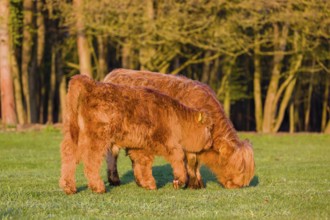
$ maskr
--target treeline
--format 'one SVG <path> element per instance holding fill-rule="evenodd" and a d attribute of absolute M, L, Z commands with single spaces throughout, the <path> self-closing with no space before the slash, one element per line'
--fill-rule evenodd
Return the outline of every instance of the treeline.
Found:
<path fill-rule="evenodd" d="M 330 132 L 330 2 L 326 0 L 234 0 L 156 0 L 75 0 L 71 1 L 57 0 L 1 0 L 0 8 L 8 8 L 7 20 L 4 12 L 0 14 L 0 47 L 9 42 L 9 55 L 1 51 L 2 56 L 9 56 L 11 81 L 6 81 L 7 70 L 1 66 L 2 81 L 1 85 L 2 117 L 3 123 L 51 123 L 60 122 L 64 111 L 64 99 L 68 80 L 72 75 L 82 73 L 87 74 L 98 80 L 102 80 L 105 75 L 114 68 L 144 69 L 171 74 L 180 74 L 206 83 L 212 87 L 238 130 L 255 130 L 259 132 L 296 131 L 319 131 Z M 13 84 L 14 104 L 6 101 L 11 89 L 3 81 Z M 8 106 L 13 106 L 16 119 L 7 121 Z M 3 37 L 7 26 L 8 41 Z"/>

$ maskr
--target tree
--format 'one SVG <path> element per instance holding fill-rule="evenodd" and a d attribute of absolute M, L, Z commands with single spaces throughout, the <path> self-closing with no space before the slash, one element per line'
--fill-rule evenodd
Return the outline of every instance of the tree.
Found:
<path fill-rule="evenodd" d="M 325 30 L 323 25 L 327 20 L 326 13 L 319 8 L 320 2 L 316 0 L 308 2 L 302 1 L 262 1 L 258 2 L 248 1 L 244 1 L 238 2 L 236 8 L 239 13 L 236 18 L 240 23 L 240 31 L 253 42 L 253 47 L 250 48 L 254 66 L 253 79 L 255 111 L 256 130 L 260 132 L 277 132 L 281 126 L 288 106 L 292 98 L 298 74 L 304 64 L 303 61 L 306 56 L 319 45 L 319 30 Z"/>
<path fill-rule="evenodd" d="M 88 41 L 85 31 L 84 20 L 84 0 L 73 0 L 73 4 L 76 22 L 77 45 L 79 60 L 80 73 L 92 76 L 91 58 Z"/>
<path fill-rule="evenodd" d="M 31 105 L 30 88 L 31 86 L 29 82 L 31 77 L 29 73 L 31 73 L 30 67 L 32 58 L 31 54 L 32 52 L 32 48 L 33 38 L 32 34 L 33 26 L 32 21 L 33 23 L 33 1 L 31 0 L 23 0 L 23 29 L 22 50 L 22 54 L 21 69 L 23 93 L 26 107 L 27 120 L 28 124 L 32 122 L 31 116 L 31 112 L 32 108 Z"/>
<path fill-rule="evenodd" d="M 329 134 L 330 134 L 330 120 L 329 120 L 326 127 L 325 128 L 324 133 Z"/>
<path fill-rule="evenodd" d="M 268 1 L 239 0 L 235 1 L 207 0 L 182 1 L 178 0 L 120 0 L 76 0 L 72 1 L 54 0 L 39 1 L 23 0 L 13 0 L 10 7 L 15 10 L 11 25 L 12 49 L 12 74 L 14 83 L 17 113 L 21 123 L 28 115 L 30 122 L 35 122 L 36 114 L 41 122 L 57 122 L 64 111 L 64 98 L 68 77 L 78 73 L 90 74 L 101 81 L 108 70 L 119 67 L 138 69 L 143 68 L 153 71 L 182 75 L 205 82 L 211 86 L 217 94 L 227 113 L 231 112 L 234 124 L 241 129 L 255 129 L 259 132 L 276 132 L 280 130 L 304 130 L 305 125 L 314 131 L 324 129 L 328 121 L 328 86 L 324 74 L 328 73 L 329 55 L 330 2 L 322 0 Z"/>
<path fill-rule="evenodd" d="M 10 63 L 11 55 L 10 51 L 9 32 L 9 27 L 10 9 L 9 0 L 2 0 L 0 3 L 0 63 L 1 85 L 1 104 L 2 122 L 5 126 L 16 125 L 17 121 L 15 109 L 14 93 L 11 72 Z"/>

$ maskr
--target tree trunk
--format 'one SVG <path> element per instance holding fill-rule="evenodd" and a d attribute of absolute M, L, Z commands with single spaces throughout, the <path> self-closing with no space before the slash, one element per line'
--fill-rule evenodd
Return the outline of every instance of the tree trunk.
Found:
<path fill-rule="evenodd" d="M 57 121 L 62 122 L 63 122 L 64 117 L 65 113 L 65 108 L 66 86 L 66 76 L 64 75 L 63 68 L 63 56 L 62 54 L 63 52 L 60 46 L 58 46 L 56 52 L 56 56 L 55 60 L 56 66 L 56 79 L 57 77 L 56 84 L 60 87 L 58 88 L 59 98 L 59 108 L 57 108 L 58 114 L 58 116 Z"/>
<path fill-rule="evenodd" d="M 88 40 L 85 33 L 84 20 L 83 5 L 84 1 L 82 0 L 73 0 L 73 5 L 76 11 L 75 12 L 76 19 L 77 37 L 77 44 L 79 60 L 80 74 L 84 74 L 88 75 L 92 78 L 91 56 L 88 44 Z"/>
<path fill-rule="evenodd" d="M 37 65 L 39 69 L 42 66 L 43 62 L 44 53 L 45 47 L 45 21 L 43 12 L 43 8 L 44 6 L 42 1 L 36 1 L 38 2 L 37 9 L 38 13 L 37 14 L 37 36 L 38 40 L 37 55 Z"/>
<path fill-rule="evenodd" d="M 33 30 L 31 34 L 32 34 L 32 42 L 31 55 L 30 53 L 31 59 L 28 71 L 29 92 L 30 102 L 30 113 L 31 123 L 37 123 L 38 121 L 38 110 L 37 105 L 39 97 L 39 94 L 37 82 L 39 74 L 36 73 L 39 71 L 38 64 L 38 59 L 37 61 L 38 55 L 38 36 L 36 32 L 37 28 L 37 4 L 40 4 L 41 1 L 33 1 L 33 11 L 32 24 Z"/>
<path fill-rule="evenodd" d="M 127 42 L 123 44 L 121 52 L 122 54 L 122 67 L 125 68 L 131 69 L 132 67 L 132 55 L 131 44 Z"/>
<path fill-rule="evenodd" d="M 210 75 L 210 71 L 211 61 L 207 60 L 203 63 L 203 69 L 201 79 L 202 82 L 207 84 L 209 83 Z M 206 51 L 205 56 L 206 58 L 211 56 L 211 51 Z"/>
<path fill-rule="evenodd" d="M 322 116 L 321 127 L 321 131 L 325 131 L 327 120 L 327 116 L 328 102 L 329 96 L 330 78 L 327 73 L 325 76 L 325 87 L 323 99 L 322 108 Z"/>
<path fill-rule="evenodd" d="M 41 78 L 41 82 L 42 86 L 40 90 L 40 102 L 39 117 L 39 121 L 40 123 L 44 123 L 48 120 L 47 119 L 45 115 L 46 113 L 47 103 L 49 101 L 46 101 L 47 97 L 47 88 L 46 88 L 48 85 L 45 80 L 45 78 L 43 75 Z"/>
<path fill-rule="evenodd" d="M 36 16 L 37 16 L 36 20 L 37 34 L 36 32 L 37 41 L 36 43 L 37 45 L 35 58 L 36 60 L 37 71 L 42 74 L 36 74 L 36 79 L 35 81 L 38 92 L 36 93 L 38 94 L 37 99 L 37 104 L 36 102 L 38 112 L 37 113 L 37 119 L 36 119 L 39 123 L 43 123 L 43 107 L 44 103 L 43 102 L 45 98 L 43 95 L 44 94 L 42 90 L 45 85 L 43 83 L 43 78 L 45 77 L 46 67 L 45 69 L 46 64 L 45 59 L 45 48 L 46 42 L 45 38 L 46 32 L 45 18 L 44 7 L 43 1 L 37 1 L 37 12 Z"/>
<path fill-rule="evenodd" d="M 140 69 L 143 70 L 158 71 L 153 67 L 151 59 L 155 54 L 155 50 L 150 47 L 146 46 L 142 48 L 141 47 L 139 54 Z"/>
<path fill-rule="evenodd" d="M 56 51 L 55 46 L 52 47 L 51 56 L 51 67 L 50 78 L 50 82 L 48 90 L 49 93 L 48 98 L 47 122 L 48 124 L 52 124 L 54 122 L 53 113 L 53 108 L 55 92 L 56 78 Z"/>
<path fill-rule="evenodd" d="M 26 107 L 27 117 L 27 122 L 31 124 L 31 104 L 30 100 L 29 81 L 29 67 L 31 60 L 31 55 L 33 38 L 31 32 L 33 29 L 32 20 L 33 22 L 33 1 L 31 0 L 23 0 L 23 24 L 22 57 L 21 65 L 22 79 L 22 84 L 25 103 Z"/>
<path fill-rule="evenodd" d="M 274 24 L 274 46 L 275 48 L 273 62 L 273 66 L 270 80 L 268 88 L 264 105 L 263 132 L 268 133 L 272 132 L 273 123 L 274 123 L 275 112 L 277 105 L 275 102 L 275 100 L 279 82 L 282 63 L 284 57 L 284 53 L 286 45 L 288 32 L 288 25 L 283 26 L 281 35 L 278 24 Z"/>
<path fill-rule="evenodd" d="M 329 119 L 326 127 L 324 131 L 325 134 L 330 134 L 330 121 Z"/>
<path fill-rule="evenodd" d="M 11 66 L 10 61 L 11 57 L 10 48 L 9 35 L 9 31 L 10 5 L 9 0 L 1 0 L 0 3 L 0 69 L 1 79 L 0 77 L 1 83 L 1 103 L 2 123 L 6 126 L 16 126 L 17 120 L 15 110 L 15 103 L 14 96 L 13 83 L 11 73 Z"/>
<path fill-rule="evenodd" d="M 262 129 L 262 122 L 263 118 L 262 105 L 262 99 L 261 80 L 261 68 L 260 57 L 259 52 L 260 54 L 260 48 L 259 39 L 257 36 L 254 45 L 254 69 L 253 88 L 254 99 L 255 111 L 256 131 L 261 133 Z"/>
<path fill-rule="evenodd" d="M 228 118 L 230 118 L 230 112 L 231 102 L 230 85 L 228 80 L 226 84 L 226 88 L 225 91 L 224 106 L 224 110 Z"/>
<path fill-rule="evenodd" d="M 224 109 L 227 116 L 230 117 L 230 104 L 231 100 L 230 85 L 230 78 L 234 64 L 235 64 L 236 58 L 232 57 L 226 57 L 224 60 L 224 64 L 222 69 L 224 74 L 222 78 L 221 85 L 218 91 L 217 95 L 219 99 L 223 101 Z"/>
<path fill-rule="evenodd" d="M 98 54 L 98 78 L 99 80 L 103 80 L 108 71 L 106 59 L 107 51 L 107 46 L 106 44 L 103 36 L 97 36 Z"/>
<path fill-rule="evenodd" d="M 294 133 L 295 131 L 295 123 L 294 108 L 294 102 L 291 100 L 289 108 L 289 116 L 290 124 L 289 131 L 290 133 Z"/>
<path fill-rule="evenodd" d="M 231 72 L 233 63 L 234 65 L 235 59 L 235 58 L 230 59 L 232 58 L 225 57 L 223 61 L 222 72 L 223 73 L 222 78 L 220 83 L 220 87 L 217 90 L 217 96 L 220 100 L 224 101 L 225 97 L 225 93 L 228 86 L 229 89 L 229 84 L 227 83 L 229 80 L 229 79 Z"/>
<path fill-rule="evenodd" d="M 216 90 L 216 89 L 218 85 L 218 71 L 220 64 L 220 59 L 218 58 L 219 59 L 215 59 L 213 68 L 211 70 L 210 77 L 210 81 L 209 83 L 212 89 L 215 90 Z"/>
<path fill-rule="evenodd" d="M 154 48 L 147 43 L 141 48 L 140 49 L 139 56 L 139 60 L 141 65 L 140 69 L 144 70 L 159 71 L 157 70 L 156 70 L 152 63 L 152 59 L 155 54 L 155 52 Z M 146 24 L 145 28 L 145 32 L 149 32 L 149 28 L 152 28 L 154 17 L 155 11 L 154 13 L 154 8 L 153 1 L 155 0 L 145 0 L 143 1 L 145 5 L 144 7 L 146 20 L 150 21 Z"/>
<path fill-rule="evenodd" d="M 42 78 L 46 70 L 45 65 L 44 59 L 45 55 L 45 42 L 46 44 L 45 38 L 46 32 L 45 19 L 44 6 L 43 1 L 38 1 L 37 4 L 37 11 L 38 9 L 37 18 L 37 54 L 36 56 L 38 72 L 43 74 L 38 74 L 37 78 L 38 90 L 38 104 L 37 102 L 38 110 L 38 119 L 39 123 L 43 122 L 40 120 L 42 117 L 43 102 L 44 97 L 42 97 L 42 93 L 41 91 L 44 86 L 42 83 Z"/>
<path fill-rule="evenodd" d="M 60 80 L 59 92 L 60 98 L 60 114 L 59 121 L 62 122 L 64 121 L 64 116 L 66 112 L 66 106 L 65 102 L 66 96 L 66 76 L 64 75 L 63 74 Z"/>
<path fill-rule="evenodd" d="M 304 125 L 304 129 L 305 131 L 309 131 L 310 118 L 311 102 L 312 95 L 313 89 L 313 81 L 314 75 L 312 72 L 310 78 L 309 86 L 306 99 L 305 100 L 305 110 Z M 314 67 L 314 64 L 313 65 Z"/>
<path fill-rule="evenodd" d="M 16 109 L 17 111 L 18 123 L 21 124 L 21 125 L 26 123 L 26 116 L 23 104 L 22 88 L 21 87 L 19 69 L 17 63 L 16 58 L 13 52 L 11 52 L 11 59 L 12 69 L 11 67 L 12 72 L 14 85 L 15 97 Z"/>
<path fill-rule="evenodd" d="M 294 41 L 293 43 L 294 49 L 296 53 L 291 60 L 290 64 L 289 75 L 287 79 L 285 81 L 281 86 L 278 91 L 275 99 L 275 103 L 278 103 L 281 96 L 285 88 L 285 92 L 280 104 L 279 112 L 275 121 L 275 125 L 273 129 L 271 130 L 276 133 L 279 129 L 282 123 L 284 117 L 285 111 L 286 110 L 292 95 L 293 91 L 295 87 L 297 76 L 296 76 L 299 69 L 301 65 L 303 58 L 303 53 L 301 53 L 302 48 L 305 46 L 305 39 L 303 36 L 299 42 L 299 36 L 297 32 L 295 32 L 294 35 Z"/>
<path fill-rule="evenodd" d="M 168 62 L 167 64 L 163 65 L 159 70 L 160 73 L 162 73 L 166 74 L 168 71 L 168 69 L 170 65 Z"/>
<path fill-rule="evenodd" d="M 295 94 L 293 98 L 294 112 L 294 125 L 295 131 L 302 131 L 304 122 L 303 123 L 302 117 L 300 113 L 300 110 L 303 109 L 299 106 L 303 106 L 301 104 L 301 100 L 303 100 L 305 96 L 305 91 L 303 91 L 302 84 L 301 80 L 297 80 L 297 86 L 296 84 Z"/>
<path fill-rule="evenodd" d="M 1 71 L 0 74 L 0 121 L 1 123 L 2 114 L 1 105 L 2 101 L 1 96 L 1 90 L 2 92 L 1 87 Z M 0 23 L 1 23 L 1 22 L 0 21 Z"/>

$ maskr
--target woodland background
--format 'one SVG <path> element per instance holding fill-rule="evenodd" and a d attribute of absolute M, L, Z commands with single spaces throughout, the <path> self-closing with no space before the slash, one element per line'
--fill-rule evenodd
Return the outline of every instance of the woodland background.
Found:
<path fill-rule="evenodd" d="M 293 132 L 308 131 L 330 133 L 330 0 L 324 0 L 189 0 L 71 0 L 0 0 L 0 63 L 1 85 L 1 119 L 4 127 L 35 123 L 54 123 L 61 122 L 65 106 L 64 101 L 68 81 L 73 74 L 85 73 L 100 81 L 107 73 L 115 68 L 143 69 L 171 74 L 180 74 L 208 84 L 214 91 L 237 130 L 256 131 L 266 133 L 285 131 Z"/>

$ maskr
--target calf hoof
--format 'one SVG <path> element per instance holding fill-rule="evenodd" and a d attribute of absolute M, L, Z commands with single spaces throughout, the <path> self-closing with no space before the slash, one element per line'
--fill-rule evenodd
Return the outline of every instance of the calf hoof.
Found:
<path fill-rule="evenodd" d="M 119 186 L 121 183 L 119 179 L 108 179 L 109 184 L 113 186 Z"/>
<path fill-rule="evenodd" d="M 114 171 L 115 172 L 108 171 L 108 181 L 110 185 L 115 186 L 119 186 L 121 183 L 119 177 L 118 172 Z"/>
<path fill-rule="evenodd" d="M 106 192 L 105 187 L 104 189 L 100 188 L 91 188 L 91 190 L 95 193 L 102 194 Z"/>
<path fill-rule="evenodd" d="M 60 180 L 59 186 L 60 184 L 60 186 L 67 195 L 75 194 L 77 191 L 76 187 L 74 183 L 70 183 L 70 182 L 64 180 Z"/>
<path fill-rule="evenodd" d="M 106 192 L 105 188 L 103 189 L 95 189 L 95 188 L 91 190 L 94 192 L 100 194 L 102 194 Z"/>
<path fill-rule="evenodd" d="M 76 193 L 77 191 L 78 190 L 74 187 L 65 187 L 63 188 L 62 188 L 64 192 L 68 195 L 71 195 Z"/>
<path fill-rule="evenodd" d="M 101 183 L 100 183 L 96 185 L 93 184 L 89 185 L 89 187 L 93 192 L 101 194 L 106 192 L 106 190 L 103 182 Z"/>
<path fill-rule="evenodd" d="M 204 188 L 205 188 L 205 186 L 202 180 L 198 180 L 199 189 Z"/>
<path fill-rule="evenodd" d="M 177 180 L 173 180 L 173 188 L 175 189 L 179 189 L 184 185 L 181 181 Z"/>
<path fill-rule="evenodd" d="M 138 181 L 136 181 L 137 185 L 145 189 L 150 190 L 156 190 L 157 188 L 156 184 L 154 183 L 156 182 L 148 183 L 142 182 L 142 183 Z"/>
<path fill-rule="evenodd" d="M 186 187 L 186 188 L 193 189 L 200 189 L 204 188 L 204 184 L 202 180 L 196 180 L 194 181 L 189 181 Z"/>
<path fill-rule="evenodd" d="M 155 190 L 158 188 L 155 186 L 141 186 L 145 189 L 150 190 Z"/>
<path fill-rule="evenodd" d="M 149 190 L 156 190 L 157 188 L 156 184 L 154 182 L 149 184 L 145 187 L 143 187 Z"/>

